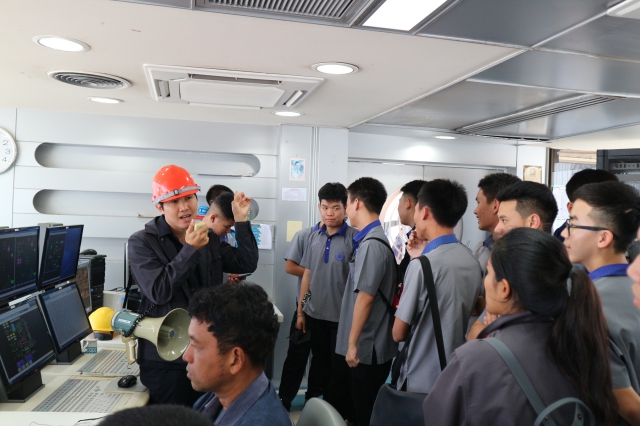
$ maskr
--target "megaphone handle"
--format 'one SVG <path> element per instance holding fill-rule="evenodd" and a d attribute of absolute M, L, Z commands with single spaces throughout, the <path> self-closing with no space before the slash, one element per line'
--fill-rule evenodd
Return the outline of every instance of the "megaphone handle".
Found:
<path fill-rule="evenodd" d="M 137 340 L 135 337 L 126 337 L 122 336 L 121 339 L 125 344 L 126 348 L 126 352 L 127 360 L 128 364 L 130 365 L 136 362 L 137 356 L 136 352 Z"/>

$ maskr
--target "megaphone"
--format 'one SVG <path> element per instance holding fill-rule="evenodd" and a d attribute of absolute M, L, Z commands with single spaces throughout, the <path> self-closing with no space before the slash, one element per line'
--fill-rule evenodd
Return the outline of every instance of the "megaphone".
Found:
<path fill-rule="evenodd" d="M 171 311 L 165 316 L 160 318 L 147 318 L 127 310 L 118 311 L 113 316 L 111 323 L 112 329 L 122 335 L 122 341 L 126 344 L 128 364 L 134 363 L 137 358 L 136 349 L 137 345 L 136 338 L 142 338 L 151 342 L 156 346 L 160 357 L 167 361 L 173 361 L 179 358 L 186 350 L 189 344 L 188 328 L 190 323 L 190 317 L 186 310 L 178 308 Z"/>

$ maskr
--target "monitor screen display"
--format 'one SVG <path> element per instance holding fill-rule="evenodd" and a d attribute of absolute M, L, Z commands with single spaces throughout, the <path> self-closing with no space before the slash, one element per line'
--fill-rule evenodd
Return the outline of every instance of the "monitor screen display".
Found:
<path fill-rule="evenodd" d="M 21 295 L 35 291 L 37 286 L 38 248 L 39 231 L 40 227 L 33 227 L 14 229 L 6 229 L 0 230 L 0 301 L 11 299 Z"/>
<path fill-rule="evenodd" d="M 74 226 L 64 226 L 47 228 L 44 241 L 42 265 L 40 272 L 40 287 L 48 287 L 63 282 L 70 279 L 76 275 L 83 230 L 83 225 L 76 225 Z"/>
<path fill-rule="evenodd" d="M 92 309 L 91 298 L 91 294 L 89 276 L 89 269 L 90 261 L 82 259 L 78 261 L 78 266 L 75 279 L 75 282 L 78 287 L 85 309 L 86 313 L 91 313 Z"/>
<path fill-rule="evenodd" d="M 67 285 L 59 287 L 46 291 L 39 295 L 41 304 L 57 353 L 60 354 L 65 351 L 73 344 L 81 340 L 92 332 L 92 331 L 78 288 L 74 282 Z"/>
<path fill-rule="evenodd" d="M 0 362 L 2 369 L 1 374 L 3 381 L 9 388 L 36 371 L 55 357 L 54 348 L 47 332 L 46 323 L 34 297 L 14 306 L 0 311 Z"/>

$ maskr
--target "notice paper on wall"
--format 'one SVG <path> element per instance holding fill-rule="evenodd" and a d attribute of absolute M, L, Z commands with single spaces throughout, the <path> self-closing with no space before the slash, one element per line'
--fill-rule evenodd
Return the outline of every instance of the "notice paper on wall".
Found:
<path fill-rule="evenodd" d="M 307 200 L 307 188 L 282 188 L 282 201 L 301 201 L 303 202 Z"/>
<path fill-rule="evenodd" d="M 302 221 L 287 221 L 287 231 L 286 240 L 287 242 L 291 242 L 296 233 L 302 229 L 302 225 L 303 225 Z"/>
<path fill-rule="evenodd" d="M 259 249 L 269 250 L 272 249 L 272 237 L 273 233 L 272 230 L 272 226 L 267 224 L 252 224 L 251 227 Z"/>

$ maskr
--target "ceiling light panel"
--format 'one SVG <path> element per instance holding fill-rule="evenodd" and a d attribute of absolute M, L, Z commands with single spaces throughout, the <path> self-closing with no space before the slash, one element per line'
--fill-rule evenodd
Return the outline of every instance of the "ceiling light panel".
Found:
<path fill-rule="evenodd" d="M 325 63 L 319 63 L 312 66 L 313 69 L 319 72 L 329 74 L 340 75 L 354 73 L 359 71 L 359 68 L 356 66 L 351 64 L 335 62 L 327 62 Z"/>
<path fill-rule="evenodd" d="M 112 98 L 98 97 L 88 97 L 87 99 L 94 102 L 108 104 L 115 104 L 122 103 L 123 101 L 119 99 Z"/>
<path fill-rule="evenodd" d="M 34 42 L 44 47 L 50 48 L 56 50 L 68 52 L 81 52 L 90 50 L 90 46 L 85 43 L 78 40 L 62 37 L 54 36 L 38 36 L 33 38 Z"/>
<path fill-rule="evenodd" d="M 275 111 L 274 114 L 285 117 L 298 117 L 304 114 L 301 114 L 303 113 L 292 111 Z"/>
<path fill-rule="evenodd" d="M 390 29 L 405 31 L 409 31 L 422 21 L 448 0 L 386 0 L 362 26 Z"/>

